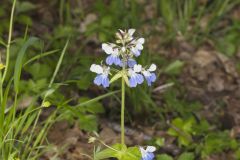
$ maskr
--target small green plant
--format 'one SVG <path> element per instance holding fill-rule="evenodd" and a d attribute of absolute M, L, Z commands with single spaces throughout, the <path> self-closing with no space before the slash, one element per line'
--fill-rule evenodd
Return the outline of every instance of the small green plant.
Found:
<path fill-rule="evenodd" d="M 180 118 L 177 118 L 173 120 L 170 125 L 172 127 L 168 130 L 168 134 L 170 135 L 178 138 L 178 141 L 180 145 L 188 146 L 192 141 L 192 134 L 194 134 L 195 133 L 193 127 L 196 123 L 195 119 L 194 118 L 190 118 L 186 120 L 184 120 Z"/>
<path fill-rule="evenodd" d="M 229 132 L 227 131 L 223 131 L 225 132 L 221 132 L 209 133 L 204 139 L 204 140 L 202 148 L 201 155 L 203 158 L 212 154 L 216 153 L 220 153 L 225 150 L 237 150 L 239 147 L 239 145 L 237 141 L 229 136 Z"/>

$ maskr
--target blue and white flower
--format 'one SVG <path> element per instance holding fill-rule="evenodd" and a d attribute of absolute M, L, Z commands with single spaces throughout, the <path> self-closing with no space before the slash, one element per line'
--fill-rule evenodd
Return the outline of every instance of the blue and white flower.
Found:
<path fill-rule="evenodd" d="M 156 65 L 155 64 L 151 64 L 151 65 L 147 70 L 143 70 L 142 72 L 147 82 L 148 86 L 151 86 L 152 83 L 156 81 L 156 74 L 151 72 L 154 72 L 156 69 Z"/>
<path fill-rule="evenodd" d="M 94 64 L 92 64 L 90 68 L 90 72 L 91 71 L 95 73 L 97 73 L 97 75 L 94 80 L 94 83 L 99 86 L 101 85 L 106 88 L 107 87 L 109 87 L 109 80 L 108 75 L 110 71 L 110 67 L 103 66 Z"/>
<path fill-rule="evenodd" d="M 121 61 L 120 56 L 119 58 L 120 54 L 119 50 L 118 48 L 114 48 L 115 46 L 116 45 L 112 44 L 103 43 L 102 45 L 102 49 L 109 55 L 106 59 L 106 63 L 109 65 L 115 64 L 116 65 L 121 65 L 122 62 Z"/>
<path fill-rule="evenodd" d="M 124 65 L 126 65 L 130 68 L 133 68 L 136 63 L 137 65 L 137 63 L 134 59 L 130 58 L 128 60 L 127 58 L 127 63 Z M 120 66 L 122 67 L 123 63 L 123 60 Z"/>
<path fill-rule="evenodd" d="M 132 52 L 134 56 L 138 57 L 141 53 L 141 52 L 143 49 L 143 45 L 145 41 L 145 39 L 144 38 L 140 38 L 132 42 L 134 45 L 131 49 L 131 53 Z"/>
<path fill-rule="evenodd" d="M 156 152 L 156 147 L 152 146 L 147 146 L 147 148 L 145 149 L 142 147 L 140 147 L 140 151 L 142 156 L 142 160 L 153 160 L 155 156 L 153 153 L 155 150 Z"/>
<path fill-rule="evenodd" d="M 136 87 L 138 83 L 139 84 L 142 84 L 144 80 L 143 76 L 140 74 L 142 69 L 142 66 L 140 65 L 135 64 L 133 68 L 134 69 L 130 68 L 128 71 L 128 74 L 130 78 L 129 79 L 129 86 L 132 87 Z"/>

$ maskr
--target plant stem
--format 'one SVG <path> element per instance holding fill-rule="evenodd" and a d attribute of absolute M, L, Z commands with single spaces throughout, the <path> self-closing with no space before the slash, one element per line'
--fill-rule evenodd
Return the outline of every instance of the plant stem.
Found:
<path fill-rule="evenodd" d="M 2 71 L 0 69 L 0 103 L 2 106 L 3 94 L 2 81 Z M 2 109 L 1 107 L 0 110 Z"/>
<path fill-rule="evenodd" d="M 125 145 L 125 133 L 124 120 L 124 116 L 125 102 L 125 82 L 123 77 L 122 79 L 122 92 L 121 107 L 121 144 L 124 145 Z"/>
<path fill-rule="evenodd" d="M 16 0 L 14 0 L 13 3 L 11 13 L 10 21 L 9 30 L 8 41 L 6 49 L 6 62 L 4 71 L 1 81 L 2 81 L 1 84 L 1 88 L 3 84 L 7 74 L 9 66 L 10 56 L 10 51 L 11 41 L 13 29 L 13 20 L 15 8 L 16 2 Z"/>

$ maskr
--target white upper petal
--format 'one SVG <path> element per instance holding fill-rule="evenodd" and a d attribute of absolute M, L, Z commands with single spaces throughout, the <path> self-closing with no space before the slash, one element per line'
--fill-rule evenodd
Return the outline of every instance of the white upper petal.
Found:
<path fill-rule="evenodd" d="M 129 29 L 128 32 L 129 35 L 132 36 L 134 34 L 135 30 L 136 29 Z"/>
<path fill-rule="evenodd" d="M 155 64 L 151 64 L 151 65 L 148 70 L 148 71 L 152 72 L 156 70 L 156 68 L 157 68 Z"/>
<path fill-rule="evenodd" d="M 147 154 L 146 149 L 145 151 L 143 147 L 140 147 L 140 150 L 142 157 L 146 157 Z"/>
<path fill-rule="evenodd" d="M 151 76 L 151 73 L 150 72 L 145 70 L 145 71 L 142 72 L 145 77 L 147 77 Z"/>
<path fill-rule="evenodd" d="M 143 65 L 135 64 L 133 69 L 135 73 L 136 72 L 141 72 L 142 68 L 142 66 Z"/>
<path fill-rule="evenodd" d="M 103 43 L 102 45 L 102 49 L 108 54 L 112 54 L 113 53 L 113 49 L 112 46 L 108 45 L 110 44 Z"/>
<path fill-rule="evenodd" d="M 147 146 L 146 151 L 147 152 L 152 152 L 156 151 L 156 147 L 152 146 Z"/>
<path fill-rule="evenodd" d="M 138 43 L 143 44 L 145 41 L 145 39 L 143 38 L 139 38 L 137 41 Z"/>
<path fill-rule="evenodd" d="M 139 43 L 136 45 L 136 47 L 138 50 L 142 50 L 143 49 L 143 45 Z"/>
<path fill-rule="evenodd" d="M 134 76 L 136 73 L 131 69 L 129 69 L 128 72 L 129 76 Z"/>
<path fill-rule="evenodd" d="M 103 73 L 103 69 L 102 66 L 94 64 L 92 64 L 90 68 L 90 72 L 91 71 L 98 74 L 102 74 Z"/>

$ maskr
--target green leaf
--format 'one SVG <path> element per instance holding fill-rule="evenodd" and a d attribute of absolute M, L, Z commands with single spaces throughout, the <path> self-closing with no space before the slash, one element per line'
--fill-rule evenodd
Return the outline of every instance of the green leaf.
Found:
<path fill-rule="evenodd" d="M 157 145 L 161 147 L 164 146 L 165 142 L 165 138 L 157 138 L 156 142 L 155 142 Z"/>
<path fill-rule="evenodd" d="M 178 139 L 180 144 L 186 146 L 188 146 L 190 144 L 191 140 L 191 135 L 190 135 L 186 133 L 183 134 L 185 135 L 179 135 Z"/>
<path fill-rule="evenodd" d="M 116 144 L 112 146 L 112 150 L 111 148 L 108 148 L 102 151 L 96 153 L 95 155 L 95 159 L 97 160 L 104 159 L 112 157 L 117 158 L 120 160 L 139 160 L 141 159 L 141 155 L 140 151 L 138 147 L 131 147 L 127 148 L 125 145 L 123 146 L 120 144 Z"/>
<path fill-rule="evenodd" d="M 194 124 L 196 123 L 194 118 L 190 117 L 192 118 L 190 118 L 186 121 L 184 123 L 183 128 L 182 126 L 183 131 L 188 133 L 192 133 L 193 128 L 192 130 Z"/>
<path fill-rule="evenodd" d="M 84 110 L 89 112 L 92 113 L 103 113 L 104 111 L 104 107 L 103 109 L 102 103 L 100 103 L 96 101 L 97 102 L 87 104 L 81 108 L 84 108 Z M 83 97 L 78 100 L 80 101 L 85 101 L 85 102 L 90 100 L 91 99 L 87 97 Z"/>
<path fill-rule="evenodd" d="M 95 154 L 94 160 L 95 158 L 95 160 L 99 160 L 108 158 L 113 157 L 118 158 L 118 155 L 122 148 L 122 145 L 120 144 L 116 144 L 110 147 L 114 148 L 112 149 L 108 148 L 96 153 Z"/>
<path fill-rule="evenodd" d="M 14 88 L 16 93 L 18 93 L 19 87 L 20 76 L 21 74 L 23 64 L 23 60 L 24 56 L 26 53 L 26 51 L 28 48 L 29 47 L 35 43 L 38 39 L 34 37 L 32 37 L 28 39 L 24 44 L 20 50 L 18 54 L 18 56 L 16 62 L 14 72 Z"/>
<path fill-rule="evenodd" d="M 157 155 L 157 160 L 172 160 L 174 159 L 170 156 L 166 154 L 159 154 L 161 155 Z"/>
<path fill-rule="evenodd" d="M 167 132 L 169 135 L 176 137 L 178 136 L 178 132 L 172 128 L 169 128 Z"/>
<path fill-rule="evenodd" d="M 26 12 L 32 10 L 36 8 L 36 4 L 35 6 L 34 4 L 27 1 L 23 1 L 25 2 L 18 2 L 16 7 L 16 11 L 19 13 Z"/>
<path fill-rule="evenodd" d="M 166 69 L 165 68 L 164 72 L 171 75 L 176 75 L 180 73 L 183 66 L 184 66 L 184 62 L 180 61 L 181 60 L 177 60 L 168 65 Z"/>
<path fill-rule="evenodd" d="M 27 66 L 25 70 L 30 73 L 33 77 L 34 80 L 45 78 L 46 78 L 50 77 L 53 71 L 51 67 L 50 66 L 46 64 L 42 64 L 37 62 L 38 63 L 34 63 L 34 64 L 29 66 L 28 68 Z"/>
<path fill-rule="evenodd" d="M 139 148 L 140 147 L 129 147 L 126 152 L 126 154 L 125 152 L 122 160 L 140 160 L 141 158 L 141 154 Z"/>
<path fill-rule="evenodd" d="M 130 86 L 128 78 L 126 74 L 123 74 L 124 81 L 126 82 L 127 86 Z"/>
<path fill-rule="evenodd" d="M 92 83 L 92 79 L 91 81 L 92 77 L 90 74 L 88 74 L 84 76 L 81 76 L 80 80 L 77 81 L 77 85 L 79 89 L 86 90 L 87 90 Z"/>
<path fill-rule="evenodd" d="M 97 131 L 97 125 L 98 125 L 96 116 L 92 115 L 83 115 L 79 117 L 79 127 L 84 130 L 87 131 L 91 132 L 92 131 Z"/>
<path fill-rule="evenodd" d="M 122 72 L 118 72 L 118 73 L 114 75 L 110 81 L 110 83 L 112 83 L 123 76 Z"/>
<path fill-rule="evenodd" d="M 194 160 L 194 158 L 195 158 L 193 153 L 188 152 L 184 152 L 186 153 L 182 153 L 179 157 L 178 160 Z"/>
<path fill-rule="evenodd" d="M 183 120 L 180 118 L 175 118 L 172 122 L 173 125 L 179 128 L 182 128 L 184 124 Z"/>

